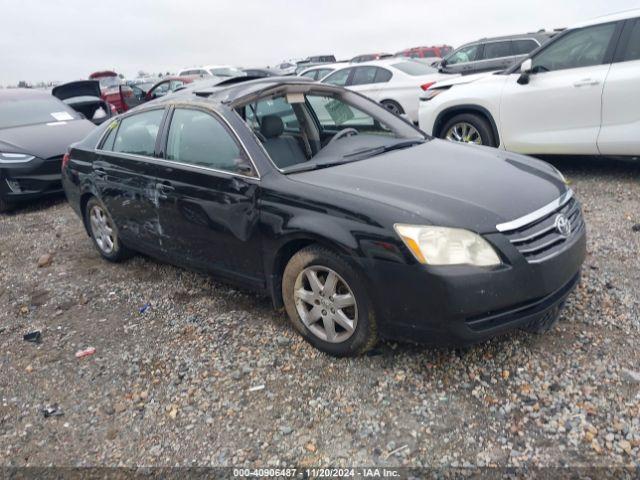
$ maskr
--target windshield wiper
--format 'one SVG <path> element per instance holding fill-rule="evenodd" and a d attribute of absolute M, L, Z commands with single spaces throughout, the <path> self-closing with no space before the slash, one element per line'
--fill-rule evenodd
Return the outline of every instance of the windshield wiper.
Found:
<path fill-rule="evenodd" d="M 358 151 L 350 153 L 344 155 L 343 158 L 350 158 L 363 155 L 369 157 L 395 150 L 403 149 L 424 143 L 426 141 L 423 139 L 413 139 L 395 143 L 390 145 L 386 145 Z"/>
<path fill-rule="evenodd" d="M 283 169 L 284 174 L 315 170 L 323 168 L 335 166 L 352 162 L 384 153 L 409 147 L 424 143 L 427 140 L 421 139 L 412 139 L 385 146 L 382 146 L 365 149 L 343 155 L 341 159 L 331 161 L 327 161 L 319 163 L 310 162 L 306 162 Z"/>

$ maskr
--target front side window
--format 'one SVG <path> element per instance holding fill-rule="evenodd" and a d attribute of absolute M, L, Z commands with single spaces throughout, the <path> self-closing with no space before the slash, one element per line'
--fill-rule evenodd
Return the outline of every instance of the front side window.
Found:
<path fill-rule="evenodd" d="M 169 84 L 169 90 L 172 92 L 181 87 L 184 85 L 184 82 L 179 80 L 172 80 Z"/>
<path fill-rule="evenodd" d="M 339 70 L 330 75 L 325 79 L 324 78 L 323 83 L 326 83 L 339 86 L 343 86 L 346 85 L 350 72 L 354 69 L 350 68 L 346 68 L 348 69 Z"/>
<path fill-rule="evenodd" d="M 622 61 L 640 60 L 640 20 L 636 20 L 630 35 L 624 54 Z"/>
<path fill-rule="evenodd" d="M 158 109 L 132 115 L 121 120 L 113 146 L 113 151 L 117 152 L 154 157 L 156 139 L 164 113 L 164 109 Z"/>
<path fill-rule="evenodd" d="M 506 57 L 511 56 L 511 41 L 505 41 L 503 42 L 490 42 L 486 43 L 484 47 L 483 58 L 487 60 Z"/>
<path fill-rule="evenodd" d="M 542 72 L 585 67 L 602 64 L 615 29 L 615 23 L 605 24 L 582 28 L 568 33 L 560 37 L 532 59 L 533 72 Z"/>
<path fill-rule="evenodd" d="M 231 133 L 219 120 L 210 114 L 199 110 L 178 108 L 173 113 L 167 141 L 166 155 L 167 159 L 189 165 L 204 167 L 235 173 L 241 173 L 246 174 L 249 163 Z"/>
<path fill-rule="evenodd" d="M 317 79 L 318 70 L 312 70 L 312 71 L 306 72 L 300 75 L 303 77 L 308 78 L 315 80 Z"/>
<path fill-rule="evenodd" d="M 446 58 L 446 65 L 452 65 L 466 63 L 473 61 L 478 60 L 481 49 L 481 44 L 473 44 L 459 49 Z"/>

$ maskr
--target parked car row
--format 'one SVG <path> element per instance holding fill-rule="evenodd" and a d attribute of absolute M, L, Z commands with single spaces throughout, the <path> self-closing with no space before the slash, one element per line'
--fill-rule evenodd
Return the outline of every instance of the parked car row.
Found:
<path fill-rule="evenodd" d="M 627 155 L 640 156 L 640 10 L 633 10 L 580 24 L 559 34 L 514 66 L 496 74 L 463 77 L 434 84 L 422 96 L 419 111 L 419 126 L 427 133 L 451 140 L 498 147 L 522 153 L 539 154 Z"/>

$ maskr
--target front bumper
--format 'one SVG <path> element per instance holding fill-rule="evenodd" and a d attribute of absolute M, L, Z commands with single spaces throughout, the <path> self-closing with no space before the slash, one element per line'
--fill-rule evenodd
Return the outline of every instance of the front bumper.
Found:
<path fill-rule="evenodd" d="M 36 158 L 24 164 L 9 164 L 0 166 L 0 198 L 9 203 L 13 204 L 63 192 L 61 182 L 61 168 L 62 156 L 46 159 Z"/>
<path fill-rule="evenodd" d="M 379 332 L 382 338 L 448 346 L 457 346 L 477 343 L 529 324 L 555 312 L 579 282 L 581 266 L 586 255 L 586 234 L 584 229 L 564 246 L 562 252 L 546 261 L 535 264 L 527 262 L 502 234 L 485 235 L 505 256 L 505 265 L 492 269 L 467 266 L 431 267 L 417 264 L 407 265 L 380 260 L 370 260 L 363 266 L 370 275 L 371 297 L 376 307 Z"/>

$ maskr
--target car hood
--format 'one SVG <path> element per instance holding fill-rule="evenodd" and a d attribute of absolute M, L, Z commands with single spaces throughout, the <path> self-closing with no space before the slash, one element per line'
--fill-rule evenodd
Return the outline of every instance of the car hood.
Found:
<path fill-rule="evenodd" d="M 362 197 L 403 210 L 406 214 L 397 221 L 411 221 L 443 226 L 464 228 L 481 233 L 495 232 L 497 224 L 513 220 L 537 210 L 561 196 L 568 189 L 554 168 L 544 162 L 528 157 L 487 147 L 458 144 L 434 139 L 421 145 L 337 166 L 289 175 L 291 179 L 324 188 Z"/>
<path fill-rule="evenodd" d="M 69 145 L 83 139 L 96 126 L 89 121 L 84 119 L 64 122 L 54 122 L 47 124 L 40 124 L 17 127 L 0 130 L 0 151 L 14 153 L 26 153 L 44 159 L 62 155 L 66 152 Z"/>
<path fill-rule="evenodd" d="M 52 94 L 61 100 L 65 100 L 71 98 L 84 96 L 101 97 L 101 91 L 99 82 L 95 80 L 83 80 L 81 81 L 70 82 L 57 86 L 52 89 Z"/>
<path fill-rule="evenodd" d="M 485 72 L 474 74 L 467 75 L 453 74 L 446 74 L 442 73 L 443 79 L 433 86 L 432 88 L 442 88 L 471 83 L 496 74 L 495 70 L 494 72 Z"/>

